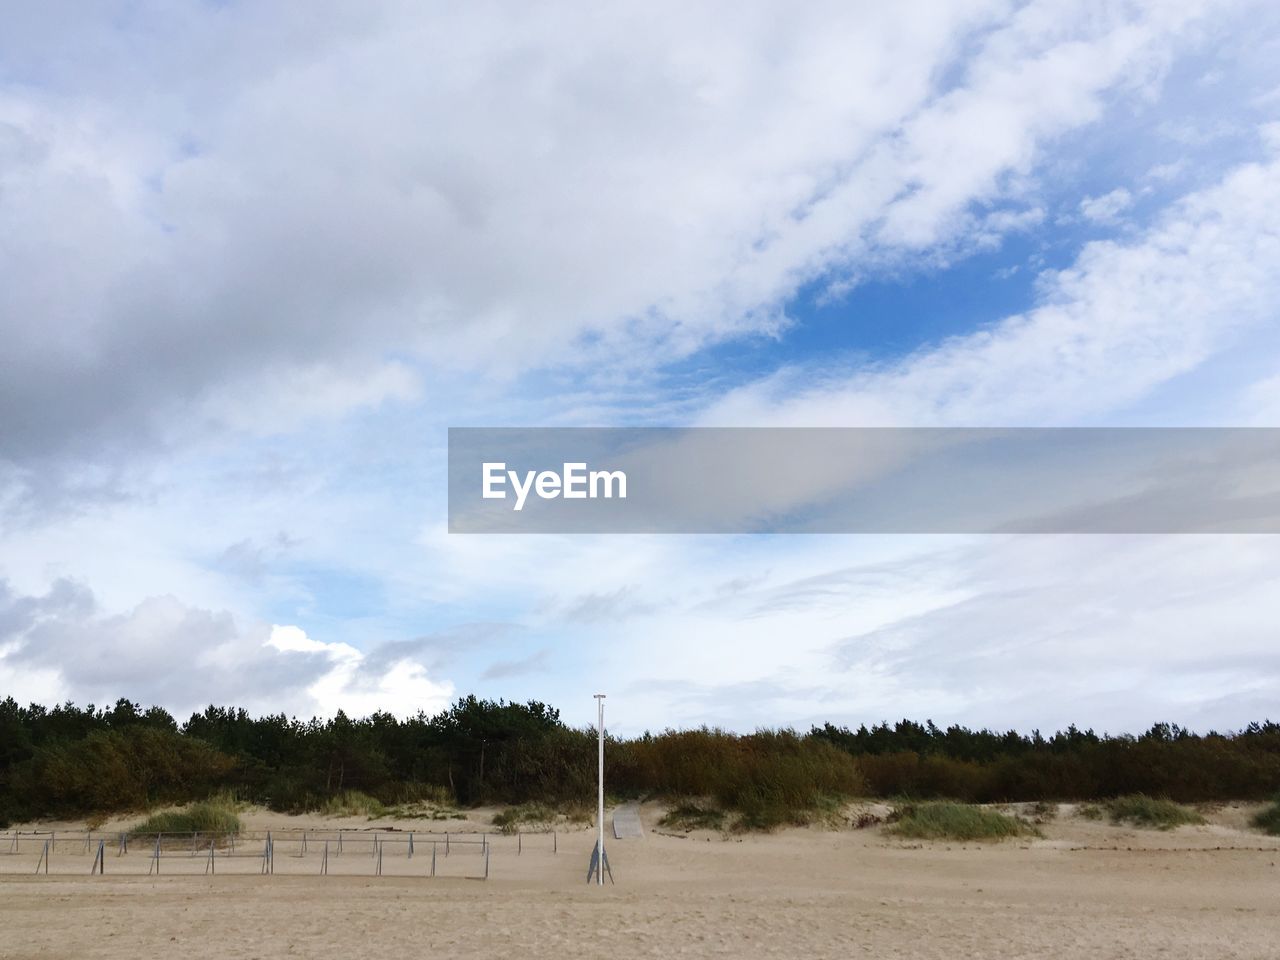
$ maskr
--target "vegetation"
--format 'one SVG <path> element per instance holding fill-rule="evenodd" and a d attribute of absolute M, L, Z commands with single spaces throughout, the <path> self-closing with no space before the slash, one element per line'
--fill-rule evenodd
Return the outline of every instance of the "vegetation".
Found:
<path fill-rule="evenodd" d="M 1036 730 L 1028 736 L 1013 732 L 976 731 L 956 726 L 945 729 L 904 720 L 893 726 L 886 724 L 855 730 L 826 724 L 809 735 L 826 739 L 855 756 L 873 797 L 907 796 L 919 799 L 952 799 L 973 802 L 1095 800 L 1137 793 L 1166 797 L 1180 803 L 1271 798 L 1280 788 L 1280 723 L 1253 723 L 1240 732 L 1196 734 L 1175 725 L 1157 724 L 1141 735 L 1104 736 L 1073 726 L 1046 739 Z"/>
<path fill-rule="evenodd" d="M 388 714 L 303 720 L 279 714 L 255 718 L 242 709 L 212 706 L 180 723 L 164 710 L 120 700 L 112 708 L 20 705 L 12 698 L 0 700 L 0 823 L 51 816 L 82 817 L 187 804 L 231 790 L 237 798 L 285 812 L 316 810 L 345 815 L 446 815 L 454 806 L 547 804 L 559 809 L 591 799 L 595 789 L 595 731 L 568 727 L 555 709 L 537 701 L 520 704 L 466 697 L 439 714 L 398 719 Z M 764 730 L 742 736 L 706 727 L 608 740 L 605 771 L 612 792 L 619 797 L 705 798 L 706 809 L 722 810 L 731 829 L 767 829 L 832 817 L 853 797 L 902 797 L 970 802 L 1100 800 L 1140 793 L 1182 803 L 1232 799 L 1271 799 L 1280 789 L 1280 723 L 1255 724 L 1234 734 L 1199 734 L 1160 724 L 1140 736 L 1102 736 L 1073 727 L 1051 737 L 904 722 L 852 729 L 828 725 L 808 731 Z"/>
<path fill-rule="evenodd" d="M 1036 823 L 1045 823 L 1056 819 L 1058 815 L 1058 804 L 1044 801 L 1039 801 L 1032 806 L 1030 811 L 1031 819 Z"/>
<path fill-rule="evenodd" d="M 726 822 L 726 815 L 723 809 L 701 801 L 683 801 L 671 808 L 659 821 L 659 825 L 665 827 L 686 832 L 694 830 L 723 830 Z"/>
<path fill-rule="evenodd" d="M 1141 794 L 1134 794 L 1116 798 L 1106 805 L 1113 823 L 1127 822 L 1142 827 L 1170 830 L 1183 825 L 1204 824 L 1204 818 L 1197 813 L 1169 800 L 1154 798 Z"/>
<path fill-rule="evenodd" d="M 1277 798 L 1274 802 L 1254 816 L 1252 822 L 1255 827 L 1269 834 L 1280 836 L 1280 798 Z"/>
<path fill-rule="evenodd" d="M 352 817 L 363 816 L 370 819 L 380 818 L 388 813 L 387 807 L 380 801 L 358 790 L 345 790 L 321 802 L 315 809 L 327 817 Z"/>
<path fill-rule="evenodd" d="M 211 801 L 193 804 L 186 808 L 156 812 L 132 827 L 129 832 L 133 836 L 162 833 L 193 833 L 225 835 L 239 832 L 241 825 L 235 809 L 223 803 Z"/>
<path fill-rule="evenodd" d="M 548 827 L 557 821 L 558 817 L 556 810 L 545 804 L 531 803 L 505 809 L 494 815 L 492 822 L 503 834 L 513 834 L 525 827 Z"/>
<path fill-rule="evenodd" d="M 1038 836 L 1039 832 L 1034 826 L 1014 817 L 973 805 L 936 801 L 906 805 L 895 810 L 889 832 L 905 838 L 937 840 L 970 841 L 1000 840 L 1028 836 Z"/>

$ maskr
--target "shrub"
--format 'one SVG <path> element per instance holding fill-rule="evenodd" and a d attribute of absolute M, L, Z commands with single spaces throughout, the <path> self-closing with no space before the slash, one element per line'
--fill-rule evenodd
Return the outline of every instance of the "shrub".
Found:
<path fill-rule="evenodd" d="M 1045 823 L 1056 819 L 1059 811 L 1058 804 L 1045 801 L 1038 801 L 1032 807 L 1030 811 L 1032 819 L 1037 823 Z"/>
<path fill-rule="evenodd" d="M 1280 797 L 1272 804 L 1254 816 L 1252 822 L 1255 827 L 1269 834 L 1280 836 Z"/>
<path fill-rule="evenodd" d="M 130 829 L 129 833 L 133 836 L 162 833 L 196 833 L 222 835 L 237 833 L 241 830 L 240 820 L 234 809 L 223 804 L 207 800 L 182 809 L 167 810 L 154 813 Z"/>
<path fill-rule="evenodd" d="M 1127 822 L 1142 827 L 1170 830 L 1183 825 L 1203 824 L 1205 820 L 1198 813 L 1166 799 L 1153 798 L 1142 794 L 1133 794 L 1114 799 L 1107 804 L 1111 819 L 1115 823 Z"/>
<path fill-rule="evenodd" d="M 515 834 L 525 825 L 546 826 L 557 821 L 557 812 L 547 805 L 536 803 L 530 803 L 506 809 L 495 814 L 491 821 L 503 834 Z"/>
<path fill-rule="evenodd" d="M 896 810 L 889 831 L 899 836 L 916 839 L 967 841 L 972 840 L 1000 840 L 1024 836 L 1039 836 L 1039 831 L 1033 826 L 1013 817 L 976 806 L 943 801 L 905 805 Z"/>
<path fill-rule="evenodd" d="M 339 793 L 323 801 L 315 808 L 318 813 L 328 817 L 347 817 L 364 816 L 370 819 L 376 819 L 387 815 L 387 808 L 377 799 L 357 790 L 347 790 Z"/>
<path fill-rule="evenodd" d="M 684 801 L 671 808 L 658 822 L 662 826 L 683 831 L 688 831 L 701 829 L 718 831 L 724 828 L 726 815 L 724 811 L 713 805 L 702 801 Z"/>
<path fill-rule="evenodd" d="M 743 736 L 706 728 L 671 732 L 618 743 L 607 755 L 615 758 L 607 775 L 616 788 L 633 795 L 645 792 L 671 797 L 706 797 L 721 809 L 739 813 L 734 829 L 770 830 L 783 825 L 802 825 L 830 815 L 839 799 L 865 794 L 867 788 L 856 761 L 845 751 L 822 739 L 799 736 L 792 730 L 762 730 Z"/>

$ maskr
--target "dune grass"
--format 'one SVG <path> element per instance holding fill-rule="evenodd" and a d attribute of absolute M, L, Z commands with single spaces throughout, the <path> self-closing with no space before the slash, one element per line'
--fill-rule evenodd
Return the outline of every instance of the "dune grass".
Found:
<path fill-rule="evenodd" d="M 1105 805 L 1113 823 L 1129 823 L 1140 827 L 1164 830 L 1171 830 L 1179 826 L 1205 824 L 1204 818 L 1193 810 L 1166 799 L 1155 798 L 1142 794 L 1134 794 L 1115 798 Z"/>
<path fill-rule="evenodd" d="M 561 823 L 576 825 L 594 822 L 595 810 L 581 803 L 555 805 L 544 803 L 532 802 L 509 807 L 495 814 L 491 822 L 504 834 L 514 834 L 525 828 L 536 829 L 547 829 Z"/>
<path fill-rule="evenodd" d="M 513 834 L 518 832 L 524 827 L 547 827 L 558 820 L 557 811 L 547 804 L 529 803 L 501 810 L 493 816 L 492 822 L 503 834 Z"/>
<path fill-rule="evenodd" d="M 195 833 L 223 835 L 240 832 L 241 822 L 234 808 L 225 803 L 212 800 L 193 804 L 183 808 L 155 812 L 132 827 L 129 832 L 133 835 L 141 835 L 163 833 Z"/>
<path fill-rule="evenodd" d="M 659 821 L 660 826 L 685 832 L 696 830 L 723 830 L 726 823 L 726 815 L 723 810 L 708 802 L 696 800 L 685 800 L 674 805 Z"/>
<path fill-rule="evenodd" d="M 381 801 L 358 790 L 346 790 L 326 799 L 316 808 L 316 812 L 328 817 L 352 817 L 363 816 L 373 820 L 387 815 L 388 809 Z"/>
<path fill-rule="evenodd" d="M 1252 820 L 1253 826 L 1271 835 L 1280 836 L 1280 798 L 1276 799 L 1272 804 L 1254 816 Z"/>
<path fill-rule="evenodd" d="M 1057 819 L 1059 812 L 1059 805 L 1053 802 L 1039 801 L 1032 805 L 1029 812 L 1032 820 L 1038 824 L 1046 823 Z"/>
<path fill-rule="evenodd" d="M 1040 836 L 1039 831 L 1034 826 L 1016 818 L 979 806 L 941 801 L 902 805 L 894 811 L 893 821 L 888 828 L 889 832 L 901 837 L 915 839 L 966 841 L 988 840 L 993 841 L 1019 837 Z"/>

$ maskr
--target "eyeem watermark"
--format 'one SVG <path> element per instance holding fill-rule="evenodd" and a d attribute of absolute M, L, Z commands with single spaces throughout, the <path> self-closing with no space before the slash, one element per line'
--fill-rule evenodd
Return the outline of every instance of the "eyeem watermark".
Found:
<path fill-rule="evenodd" d="M 561 470 L 524 471 L 508 470 L 506 462 L 484 462 L 482 466 L 482 499 L 508 499 L 508 483 L 514 495 L 514 511 L 522 511 L 531 491 L 542 500 L 567 499 L 625 499 L 627 495 L 627 480 L 625 472 L 620 470 L 588 470 L 586 462 L 564 462 Z"/>
<path fill-rule="evenodd" d="M 1021 533 L 1280 533 L 1280 428 L 687 428 L 452 428 L 449 432 L 449 530 L 454 533 L 924 533 L 928 534 Z"/>

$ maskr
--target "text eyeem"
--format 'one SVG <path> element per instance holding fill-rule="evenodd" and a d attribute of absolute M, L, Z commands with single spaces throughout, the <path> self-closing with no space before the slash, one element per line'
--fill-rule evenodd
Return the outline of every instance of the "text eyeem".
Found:
<path fill-rule="evenodd" d="M 551 470 L 521 472 L 507 469 L 506 462 L 483 462 L 482 467 L 482 495 L 484 499 L 506 499 L 508 482 L 515 494 L 513 510 L 521 511 L 530 493 L 534 493 L 541 499 L 581 499 L 612 498 L 625 499 L 627 495 L 627 477 L 622 470 L 588 470 L 585 462 L 564 462 L 562 472 Z"/>

